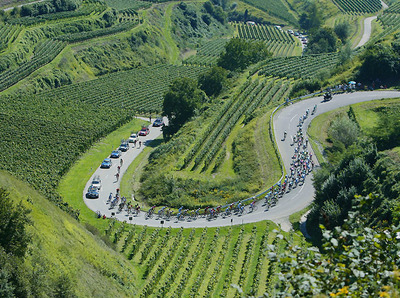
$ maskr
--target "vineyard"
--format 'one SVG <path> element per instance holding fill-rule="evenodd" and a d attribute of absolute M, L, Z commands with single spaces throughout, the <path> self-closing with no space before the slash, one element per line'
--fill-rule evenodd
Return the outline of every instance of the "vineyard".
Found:
<path fill-rule="evenodd" d="M 23 63 L 17 68 L 8 70 L 0 73 L 0 91 L 4 90 L 15 84 L 29 75 L 36 70 L 50 62 L 64 49 L 66 43 L 49 39 L 42 42 L 38 44 L 35 50 L 33 57 L 29 60 Z"/>
<path fill-rule="evenodd" d="M 22 27 L 17 25 L 17 26 L 7 24 L 1 25 L 0 23 L 0 52 L 7 48 L 8 44 L 13 42 L 16 39 L 22 28 Z"/>
<path fill-rule="evenodd" d="M 155 229 L 111 221 L 105 233 L 116 246 L 138 269 L 139 276 L 136 297 L 240 297 L 232 284 L 238 285 L 246 295 L 260 296 L 266 293 L 272 295 L 274 290 L 273 286 L 277 280 L 277 262 L 271 261 L 269 254 L 282 252 L 285 248 L 285 243 L 269 223 L 263 222 L 254 225 L 238 226 L 227 228 L 182 229 L 161 228 Z"/>
<path fill-rule="evenodd" d="M 388 13 L 386 13 L 379 16 L 378 15 L 378 20 L 382 25 L 384 28 L 384 30 L 370 39 L 367 44 L 373 44 L 389 35 L 394 33 L 400 30 L 400 14 Z"/>
<path fill-rule="evenodd" d="M 191 56 L 182 62 L 185 64 L 190 65 L 198 65 L 209 66 L 216 65 L 218 59 L 220 54 L 224 51 L 225 46 L 229 39 L 215 39 L 217 40 L 210 41 L 206 43 L 198 49 L 196 55 Z"/>
<path fill-rule="evenodd" d="M 337 65 L 339 61 L 339 57 L 338 53 L 329 53 L 325 54 L 307 55 L 299 57 L 275 58 L 266 61 L 264 65 L 260 66 L 259 74 L 266 75 L 270 75 L 282 77 L 295 78 L 301 78 L 305 79 L 308 78 L 312 78 L 318 75 L 321 71 L 330 70 Z"/>
<path fill-rule="evenodd" d="M 399 14 L 400 12 L 400 2 L 397 2 L 393 3 L 393 4 L 389 6 L 390 7 L 383 12 L 385 13 L 394 13 Z"/>
<path fill-rule="evenodd" d="M 266 12 L 271 15 L 279 18 L 288 22 L 292 24 L 297 24 L 297 21 L 293 14 L 290 12 L 288 7 L 280 0 L 273 0 L 269 1 L 259 0 L 245 0 L 244 2 L 249 4 L 261 10 Z"/>
<path fill-rule="evenodd" d="M 117 106 L 131 111 L 140 112 L 158 112 L 161 110 L 163 97 L 171 82 L 178 77 L 184 77 L 197 78 L 197 76 L 207 70 L 207 68 L 201 67 L 195 67 L 164 65 L 159 65 L 152 67 L 144 67 L 106 75 L 94 80 L 59 88 L 46 92 L 41 93 L 41 98 L 56 98 L 66 100 L 80 101 L 86 104 L 96 106 L 112 107 Z"/>
<path fill-rule="evenodd" d="M 27 16 L 8 20 L 7 22 L 11 24 L 16 24 L 25 26 L 29 26 L 50 21 L 56 21 L 64 19 L 81 17 L 88 16 L 94 14 L 99 14 L 106 10 L 107 6 L 99 2 L 94 3 L 86 3 L 82 5 L 79 9 L 72 11 L 68 11 L 52 13 L 45 14 L 32 17 L 33 16 Z"/>
<path fill-rule="evenodd" d="M 290 34 L 285 31 L 277 29 L 273 26 L 267 25 L 261 25 L 259 24 L 253 25 L 241 23 L 236 23 L 233 25 L 237 28 L 239 38 L 250 39 L 264 40 L 269 41 L 274 41 L 286 43 L 295 43 L 296 39 Z"/>
<path fill-rule="evenodd" d="M 380 1 L 381 0 L 334 0 L 334 2 L 342 12 L 346 13 L 357 14 L 375 13 L 382 9 L 382 5 Z"/>
<path fill-rule="evenodd" d="M 285 31 L 277 29 L 273 26 L 265 25 L 261 25 L 257 24 L 255 25 L 240 23 L 235 23 L 234 26 L 236 27 L 237 33 L 239 38 L 255 40 L 262 40 L 266 42 L 268 50 L 272 53 L 274 57 L 284 57 L 293 56 L 297 54 L 296 48 L 299 48 L 300 45 L 297 39 L 296 39 Z"/>
<path fill-rule="evenodd" d="M 55 198 L 54 190 L 61 178 L 78 157 L 96 141 L 101 137 L 113 131 L 131 119 L 132 115 L 128 111 L 115 107 L 103 107 L 98 105 L 86 104 L 68 97 L 62 98 L 48 94 L 39 94 L 26 96 L 0 96 L 0 130 L 1 134 L 0 151 L 0 159 L 1 169 L 9 171 L 19 178 L 28 182 L 43 193 L 49 198 Z"/>
<path fill-rule="evenodd" d="M 233 128 L 243 116 L 249 116 L 258 108 L 281 101 L 290 89 L 290 81 L 274 78 L 261 78 L 259 79 L 250 79 L 243 85 L 238 93 L 225 103 L 216 116 L 211 121 L 207 128 L 200 137 L 196 138 L 196 141 L 185 156 L 183 168 L 189 168 L 192 170 L 201 169 L 201 171 L 207 171 L 217 155 L 226 139 L 229 135 Z"/>

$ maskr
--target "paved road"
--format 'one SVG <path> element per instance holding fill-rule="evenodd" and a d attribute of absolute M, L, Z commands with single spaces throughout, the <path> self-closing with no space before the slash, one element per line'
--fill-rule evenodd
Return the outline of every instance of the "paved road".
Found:
<path fill-rule="evenodd" d="M 371 16 L 373 17 L 369 17 L 364 20 L 364 32 L 362 37 L 356 48 L 360 47 L 367 43 L 370 38 L 372 30 L 372 21 L 378 18 L 376 17 L 378 16 Z"/>
<path fill-rule="evenodd" d="M 273 118 L 274 130 L 277 145 L 282 157 L 286 169 L 290 168 L 291 157 L 293 153 L 293 148 L 290 144 L 290 137 L 287 137 L 286 141 L 282 141 L 283 134 L 286 129 L 288 136 L 294 135 L 297 130 L 298 118 L 303 115 L 308 108 L 310 112 L 316 103 L 318 105 L 316 114 L 307 118 L 303 125 L 305 132 L 308 127 L 310 122 L 315 116 L 340 107 L 355 103 L 383 98 L 389 98 L 400 97 L 400 92 L 396 91 L 374 91 L 372 92 L 358 92 L 347 94 L 335 95 L 330 102 L 322 103 L 322 97 L 318 97 L 301 101 L 290 105 L 278 111 Z M 259 201 L 255 211 L 241 216 L 236 216 L 223 218 L 221 217 L 210 221 L 205 218 L 200 218 L 190 221 L 177 221 L 175 218 L 164 222 L 163 226 L 180 227 L 211 227 L 224 226 L 236 224 L 256 222 L 268 219 L 280 224 L 284 230 L 290 230 L 290 224 L 288 220 L 289 215 L 303 209 L 313 201 L 314 191 L 311 181 L 310 174 L 303 185 L 284 195 L 278 202 L 276 206 L 267 210 L 263 204 L 264 200 Z M 119 185 L 114 176 L 116 172 L 117 163 L 115 163 L 111 169 L 98 169 L 93 175 L 100 175 L 102 180 L 103 184 L 99 199 L 85 199 L 86 188 L 91 184 L 89 180 L 83 193 L 83 198 L 87 206 L 94 211 L 99 211 L 109 217 L 114 212 L 114 217 L 118 219 L 141 225 L 155 226 L 157 227 L 162 226 L 160 220 L 155 216 L 150 219 L 146 219 L 143 213 L 129 221 L 129 217 L 126 212 L 118 213 L 115 209 L 110 210 L 107 201 L 108 196 L 110 192 L 115 192 Z M 124 162 L 121 171 L 121 176 L 124 174 L 129 164 L 143 149 L 132 148 L 122 156 Z M 141 139 L 146 145 L 161 134 L 160 128 L 151 128 L 148 136 Z M 308 149 L 312 152 L 312 148 Z"/>

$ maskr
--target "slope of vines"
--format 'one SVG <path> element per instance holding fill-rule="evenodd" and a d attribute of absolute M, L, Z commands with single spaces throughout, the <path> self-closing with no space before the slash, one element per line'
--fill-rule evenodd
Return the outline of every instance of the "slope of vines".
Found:
<path fill-rule="evenodd" d="M 382 7 L 380 0 L 334 0 L 334 3 L 338 6 L 340 10 L 346 13 L 352 13 L 361 14 L 378 12 Z"/>
<path fill-rule="evenodd" d="M 255 225 L 235 226 L 227 228 L 181 229 L 151 229 L 144 227 L 132 226 L 111 221 L 106 231 L 110 241 L 115 243 L 117 248 L 126 255 L 137 268 L 140 276 L 135 295 L 137 297 L 234 297 L 238 294 L 232 284 L 236 284 L 240 286 L 246 296 L 251 295 L 259 296 L 267 292 L 274 294 L 273 284 L 276 279 L 277 268 L 275 263 L 269 260 L 269 252 L 279 253 L 284 249 L 280 237 L 268 222 L 261 222 Z"/>

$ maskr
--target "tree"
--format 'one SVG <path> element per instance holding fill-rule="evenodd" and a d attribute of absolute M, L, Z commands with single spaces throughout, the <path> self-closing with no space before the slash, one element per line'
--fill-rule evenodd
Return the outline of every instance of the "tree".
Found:
<path fill-rule="evenodd" d="M 243 70 L 251 64 L 265 59 L 272 54 L 269 52 L 265 43 L 261 41 L 247 41 L 243 39 L 233 38 L 225 46 L 225 51 L 221 55 L 218 61 L 218 65 L 228 70 L 234 71 L 235 70 Z"/>
<path fill-rule="evenodd" d="M 6 253 L 10 253 L 19 257 L 24 257 L 28 244 L 30 241 L 30 237 L 26 230 L 26 226 L 32 224 L 28 217 L 29 211 L 20 203 L 15 206 L 4 188 L 0 188 L 0 245 Z"/>
<path fill-rule="evenodd" d="M 308 48 L 307 52 L 309 53 L 316 54 L 321 53 L 336 52 L 338 47 L 338 39 L 332 28 L 324 27 L 317 30 L 310 35 L 310 38 L 307 49 Z"/>
<path fill-rule="evenodd" d="M 307 30 L 315 30 L 319 28 L 321 26 L 322 22 L 322 14 L 320 10 L 315 2 L 313 2 L 307 7 L 306 12 L 307 13 L 303 13 L 300 17 L 299 23 L 302 29 Z"/>
<path fill-rule="evenodd" d="M 200 108 L 205 99 L 205 93 L 197 87 L 197 83 L 195 80 L 188 78 L 178 78 L 171 84 L 167 93 L 165 94 L 163 104 L 163 115 L 167 116 L 169 121 L 168 128 L 165 128 L 165 132 L 166 136 L 170 136 L 177 132 L 182 125 L 194 115 L 196 110 Z"/>
<path fill-rule="evenodd" d="M 217 95 L 220 93 L 226 82 L 227 78 L 227 71 L 221 67 L 215 66 L 210 70 L 199 77 L 199 83 L 200 87 L 208 96 Z"/>
<path fill-rule="evenodd" d="M 359 135 L 359 129 L 358 124 L 346 117 L 339 117 L 333 121 L 328 131 L 328 132 L 330 136 L 333 140 L 338 141 L 344 144 L 346 148 L 353 144 L 357 139 Z"/>
<path fill-rule="evenodd" d="M 350 27 L 349 23 L 345 22 L 343 22 L 336 25 L 335 24 L 334 31 L 337 36 L 342 42 L 342 43 L 346 43 L 345 42 L 349 36 L 350 32 Z"/>

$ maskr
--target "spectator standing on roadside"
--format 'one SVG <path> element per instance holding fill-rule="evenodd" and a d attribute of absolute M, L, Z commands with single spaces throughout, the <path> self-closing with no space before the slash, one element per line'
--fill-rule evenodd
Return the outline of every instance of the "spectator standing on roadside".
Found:
<path fill-rule="evenodd" d="M 123 163 L 123 159 L 121 157 L 120 161 L 120 165 L 122 168 Z"/>

